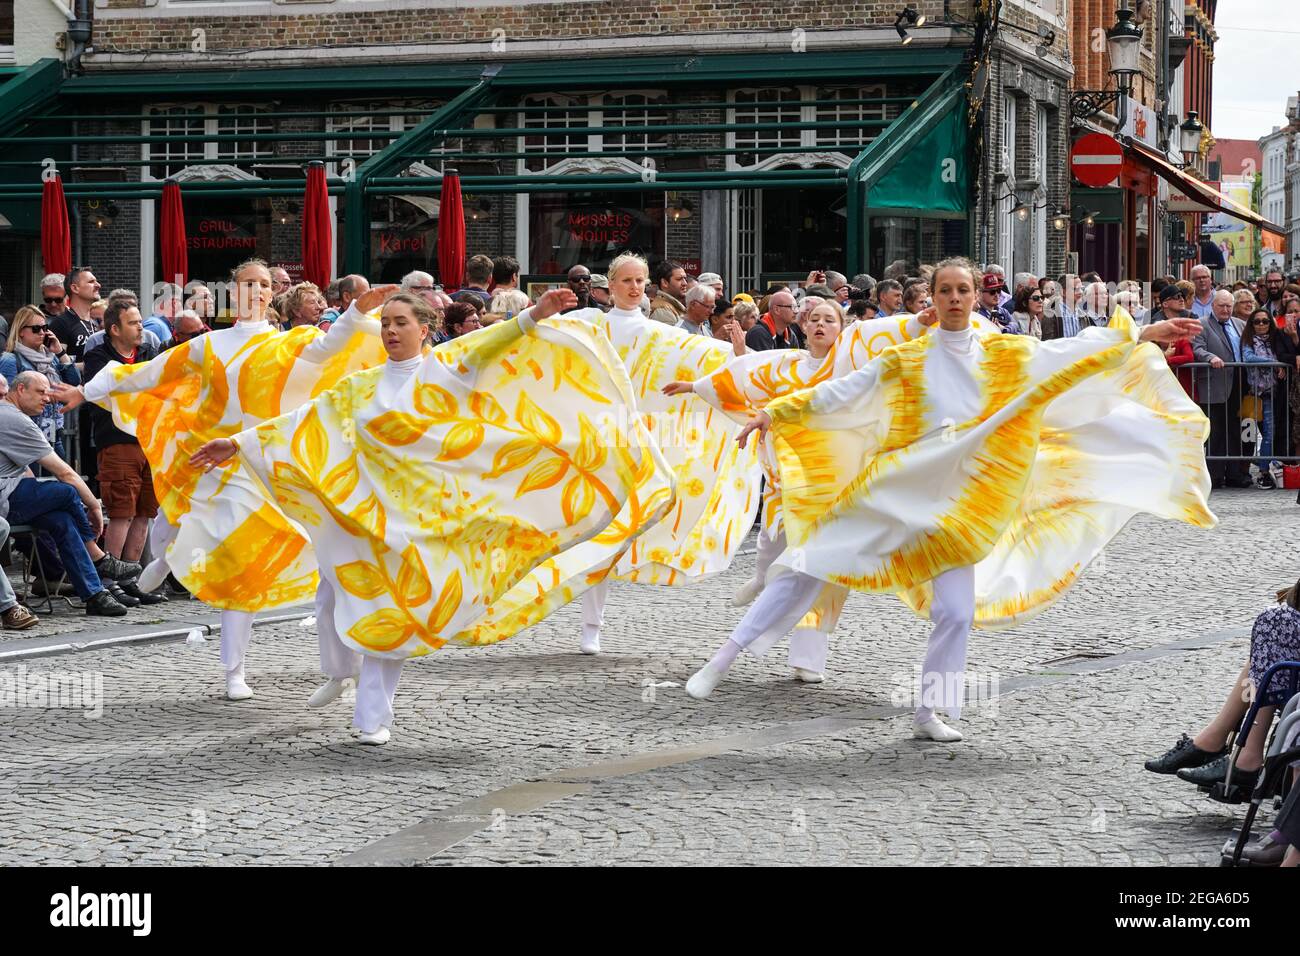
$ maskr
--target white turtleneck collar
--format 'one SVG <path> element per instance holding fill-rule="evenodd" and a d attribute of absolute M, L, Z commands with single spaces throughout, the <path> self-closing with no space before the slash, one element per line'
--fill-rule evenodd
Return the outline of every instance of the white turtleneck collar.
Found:
<path fill-rule="evenodd" d="M 606 315 L 615 319 L 641 319 L 645 318 L 644 313 L 638 308 L 628 310 L 620 308 L 616 306 L 611 306 L 610 308 L 603 310 Z"/>
<path fill-rule="evenodd" d="M 932 333 L 937 339 L 942 348 L 954 354 L 968 354 L 973 348 L 976 338 L 974 327 L 969 325 L 965 329 L 955 331 L 944 329 L 940 326 L 936 325 Z"/>
<path fill-rule="evenodd" d="M 254 320 L 237 319 L 230 328 L 237 330 L 240 334 L 251 335 L 267 331 L 272 328 L 269 322 L 264 318 Z"/>
<path fill-rule="evenodd" d="M 386 359 L 384 367 L 386 373 L 390 373 L 407 375 L 413 371 L 420 365 L 424 358 L 423 354 L 418 354 L 408 359 L 397 361 L 390 358 Z"/>

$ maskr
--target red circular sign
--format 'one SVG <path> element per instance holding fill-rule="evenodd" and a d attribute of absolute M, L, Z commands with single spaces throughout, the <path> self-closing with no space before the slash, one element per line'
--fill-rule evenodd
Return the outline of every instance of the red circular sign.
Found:
<path fill-rule="evenodd" d="M 1089 133 L 1076 140 L 1070 151 L 1070 168 L 1075 178 L 1084 185 L 1096 188 L 1108 186 L 1120 173 L 1123 162 L 1123 147 L 1114 137 L 1100 133 Z"/>

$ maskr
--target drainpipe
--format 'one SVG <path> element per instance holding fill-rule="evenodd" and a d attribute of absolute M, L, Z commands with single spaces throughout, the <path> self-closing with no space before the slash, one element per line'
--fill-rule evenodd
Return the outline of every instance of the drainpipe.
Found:
<path fill-rule="evenodd" d="M 84 73 L 84 69 L 81 64 L 81 57 L 88 48 L 92 37 L 93 23 L 92 0 L 74 0 L 71 12 L 56 0 L 50 0 L 67 17 L 67 46 L 65 50 L 65 59 L 70 73 L 77 75 Z"/>

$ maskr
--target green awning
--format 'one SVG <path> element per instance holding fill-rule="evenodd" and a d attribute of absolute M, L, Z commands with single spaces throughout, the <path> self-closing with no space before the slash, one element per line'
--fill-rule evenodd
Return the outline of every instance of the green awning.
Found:
<path fill-rule="evenodd" d="M 967 126 L 964 104 L 958 101 L 943 119 L 921 138 L 908 152 L 907 162 L 896 164 L 868 189 L 867 204 L 869 209 L 896 208 L 920 211 L 966 214 L 969 191 L 968 164 L 965 160 L 967 147 Z"/>

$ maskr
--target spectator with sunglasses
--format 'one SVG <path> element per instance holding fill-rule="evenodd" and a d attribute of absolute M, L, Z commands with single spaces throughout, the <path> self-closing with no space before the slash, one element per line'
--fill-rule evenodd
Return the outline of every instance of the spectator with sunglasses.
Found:
<path fill-rule="evenodd" d="M 1035 283 L 1034 285 L 1022 285 L 1014 295 L 1012 317 L 1020 333 L 1031 335 L 1039 339 L 1059 337 L 1059 331 L 1052 334 L 1045 334 L 1044 321 L 1053 322 L 1058 321 L 1056 317 L 1047 317 L 1044 313 L 1044 296 Z"/>
<path fill-rule="evenodd" d="M 191 310 L 184 310 L 176 316 L 173 338 L 168 348 L 182 344 L 211 331 L 197 311 Z"/>
<path fill-rule="evenodd" d="M 1277 423 L 1286 415 L 1283 405 L 1287 398 L 1287 369 L 1269 363 L 1281 363 L 1290 369 L 1295 367 L 1296 350 L 1288 335 L 1279 328 L 1263 306 L 1254 311 L 1242 331 L 1241 342 L 1242 361 L 1258 367 L 1247 368 L 1245 375 L 1248 393 L 1253 398 L 1260 437 L 1256 461 L 1250 470 L 1255 487 L 1269 489 L 1276 487 L 1276 479 L 1270 472 L 1279 472 L 1280 467 L 1272 468 L 1275 443 L 1278 448 L 1285 447 L 1286 435 L 1274 435 Z"/>
<path fill-rule="evenodd" d="M 65 275 L 57 273 L 51 273 L 43 277 L 41 281 L 41 291 L 42 301 L 39 309 L 49 318 L 55 318 L 65 310 L 66 294 L 64 286 Z"/>
<path fill-rule="evenodd" d="M 62 384 L 77 385 L 81 384 L 81 376 L 64 345 L 51 331 L 48 318 L 40 309 L 29 305 L 19 309 L 14 318 L 6 344 L 6 351 L 0 357 L 0 373 L 11 386 L 19 374 L 26 371 L 35 371 L 43 375 L 53 387 Z M 42 407 L 40 414 L 33 419 L 48 443 L 60 458 L 68 460 L 63 443 L 64 423 L 60 405 L 51 401 Z"/>

